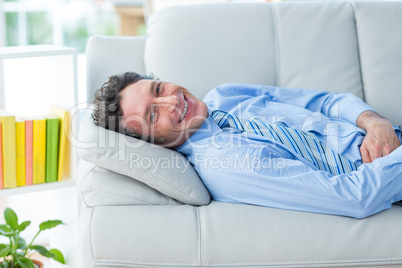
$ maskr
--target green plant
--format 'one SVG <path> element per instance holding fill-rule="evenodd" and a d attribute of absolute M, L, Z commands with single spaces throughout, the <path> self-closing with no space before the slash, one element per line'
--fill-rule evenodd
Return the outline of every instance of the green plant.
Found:
<path fill-rule="evenodd" d="M 15 212 L 9 208 L 4 209 L 4 218 L 7 224 L 0 224 L 0 235 L 4 236 L 9 238 L 9 244 L 0 244 L 0 258 L 4 258 L 0 265 L 1 268 L 35 268 L 33 261 L 29 257 L 36 252 L 46 257 L 51 258 L 61 263 L 65 264 L 64 257 L 60 251 L 56 249 L 51 249 L 49 250 L 42 246 L 37 245 L 33 245 L 33 242 L 42 231 L 53 228 L 64 223 L 59 220 L 51 220 L 43 222 L 39 225 L 39 230 L 31 242 L 27 245 L 25 240 L 19 234 L 26 229 L 31 223 L 31 221 L 25 221 L 18 225 L 18 218 Z"/>

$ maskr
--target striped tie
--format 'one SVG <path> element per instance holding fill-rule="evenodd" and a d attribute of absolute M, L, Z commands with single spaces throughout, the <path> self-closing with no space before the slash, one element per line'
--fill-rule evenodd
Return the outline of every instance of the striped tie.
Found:
<path fill-rule="evenodd" d="M 349 173 L 357 169 L 357 167 L 354 163 L 333 150 L 327 147 L 321 140 L 317 138 L 315 134 L 290 128 L 282 124 L 277 123 L 273 124 L 264 122 L 260 120 L 256 119 L 247 120 L 227 113 L 222 111 L 217 110 L 212 112 L 212 118 L 217 123 L 220 128 L 229 127 L 237 128 L 242 131 L 253 133 L 264 136 L 285 146 L 294 152 L 302 156 L 320 169 L 329 172 L 334 175 L 338 175 L 344 173 Z"/>

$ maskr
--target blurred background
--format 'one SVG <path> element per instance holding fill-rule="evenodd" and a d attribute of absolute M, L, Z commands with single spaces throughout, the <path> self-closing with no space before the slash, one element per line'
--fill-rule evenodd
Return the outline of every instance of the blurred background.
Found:
<path fill-rule="evenodd" d="M 152 13 L 167 6 L 189 4 L 209 3 L 214 2 L 218 3 L 225 2 L 229 3 L 242 2 L 263 2 L 267 0 L 0 0 L 0 47 L 9 46 L 20 46 L 42 44 L 49 44 L 76 48 L 78 53 L 78 82 L 79 102 L 85 102 L 85 87 L 86 83 L 85 74 L 85 49 L 87 41 L 91 35 L 130 36 L 141 36 L 146 35 L 146 21 Z"/>
<path fill-rule="evenodd" d="M 0 46 L 10 46 L 44 44 L 51 44 L 63 46 L 74 47 L 81 53 L 85 53 L 85 46 L 89 37 L 96 34 L 107 35 L 146 35 L 146 29 L 145 23 L 148 17 L 155 11 L 170 5 L 191 4 L 211 2 L 260 2 L 265 0 L 150 0 L 0 0 Z"/>

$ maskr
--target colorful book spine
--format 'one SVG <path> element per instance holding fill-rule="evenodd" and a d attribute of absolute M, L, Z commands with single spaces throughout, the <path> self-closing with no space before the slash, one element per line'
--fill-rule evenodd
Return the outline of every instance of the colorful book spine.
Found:
<path fill-rule="evenodd" d="M 58 162 L 59 128 L 59 118 L 54 115 L 47 115 L 46 118 L 46 176 L 45 178 L 46 182 L 56 182 L 58 179 L 57 173 L 58 171 Z"/>
<path fill-rule="evenodd" d="M 3 189 L 4 187 L 3 170 L 3 158 L 2 141 L 2 125 L 0 121 L 0 189 Z"/>
<path fill-rule="evenodd" d="M 15 127 L 16 129 L 15 120 L 15 116 L 7 112 L 3 111 L 0 114 L 0 119 L 2 126 L 2 138 L 3 160 L 3 172 L 4 188 L 13 188 L 17 187 L 16 162 L 16 136 Z"/>
<path fill-rule="evenodd" d="M 17 182 L 17 186 L 24 186 L 25 184 L 25 122 L 26 121 L 21 118 L 16 118 L 15 120 L 16 124 L 15 128 L 16 134 L 16 168 Z"/>
<path fill-rule="evenodd" d="M 58 181 L 62 181 L 65 177 L 66 178 L 70 177 L 70 155 L 69 136 L 71 132 L 70 121 L 70 115 L 67 109 L 59 106 L 50 106 L 50 113 L 56 115 L 60 119 L 59 134 L 59 142 L 58 165 Z"/>
<path fill-rule="evenodd" d="M 37 116 L 33 118 L 33 184 L 45 183 L 45 178 L 46 156 L 46 119 L 41 116 Z"/>
<path fill-rule="evenodd" d="M 26 185 L 32 185 L 33 183 L 33 122 L 32 118 L 25 118 L 25 179 Z"/>

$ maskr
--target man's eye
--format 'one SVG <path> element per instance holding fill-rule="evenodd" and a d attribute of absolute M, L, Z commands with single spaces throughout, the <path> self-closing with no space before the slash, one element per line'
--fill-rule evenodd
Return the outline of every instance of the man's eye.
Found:
<path fill-rule="evenodd" d="M 150 123 L 153 124 L 158 120 L 158 110 L 156 106 L 152 111 L 150 115 Z"/>
<path fill-rule="evenodd" d="M 155 113 L 153 110 L 150 115 L 150 122 L 153 123 L 154 121 Z"/>
<path fill-rule="evenodd" d="M 160 84 L 158 84 L 156 88 L 156 93 L 158 97 L 160 93 Z"/>

